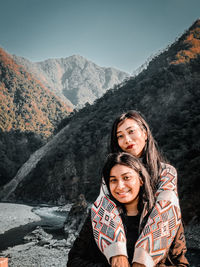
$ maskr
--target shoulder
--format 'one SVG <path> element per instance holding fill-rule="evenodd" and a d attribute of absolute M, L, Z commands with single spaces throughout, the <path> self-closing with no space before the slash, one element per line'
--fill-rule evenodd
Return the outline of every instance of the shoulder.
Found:
<path fill-rule="evenodd" d="M 87 235 L 88 234 L 91 232 L 92 232 L 92 227 L 91 216 L 91 212 L 89 211 L 87 215 L 83 218 L 82 219 L 81 223 L 82 225 L 80 232 L 80 235 L 85 234 Z"/>
<path fill-rule="evenodd" d="M 175 167 L 170 164 L 161 162 L 161 175 L 165 173 L 169 173 L 176 176 L 177 175 L 177 171 Z"/>

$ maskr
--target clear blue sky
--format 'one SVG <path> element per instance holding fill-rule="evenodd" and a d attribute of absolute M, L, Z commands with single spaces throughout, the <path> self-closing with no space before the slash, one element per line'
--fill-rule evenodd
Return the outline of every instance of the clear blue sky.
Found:
<path fill-rule="evenodd" d="M 194 21 L 200 17 L 200 0 L 0 0 L 0 46 L 5 49 L 8 53 L 24 57 L 32 61 L 42 61 L 49 58 L 64 58 L 76 54 L 81 55 L 101 66 L 111 66 L 131 73 L 144 62 L 150 56 L 174 41 L 176 37 L 184 32 Z"/>

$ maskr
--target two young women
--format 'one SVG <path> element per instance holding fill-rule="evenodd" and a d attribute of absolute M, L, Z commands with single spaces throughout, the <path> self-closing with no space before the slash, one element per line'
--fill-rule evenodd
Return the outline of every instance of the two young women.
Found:
<path fill-rule="evenodd" d="M 111 154 L 108 158 L 103 169 L 103 179 L 100 194 L 92 206 L 91 211 L 84 225 L 69 254 L 68 263 L 68 267 L 85 266 L 90 267 L 110 266 L 114 267 L 143 266 L 189 266 L 185 256 L 186 248 L 177 193 L 177 174 L 175 168 L 168 164 L 161 158 L 148 125 L 142 116 L 137 111 L 129 111 L 116 119 L 113 125 L 111 137 L 111 151 L 115 154 Z"/>

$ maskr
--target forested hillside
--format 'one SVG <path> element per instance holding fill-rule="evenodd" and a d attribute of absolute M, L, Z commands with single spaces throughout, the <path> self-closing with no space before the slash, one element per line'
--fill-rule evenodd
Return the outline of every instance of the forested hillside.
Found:
<path fill-rule="evenodd" d="M 19 168 L 29 157 L 36 149 L 38 149 L 53 132 L 58 123 L 72 111 L 72 108 L 63 103 L 58 97 L 45 87 L 21 66 L 16 64 L 10 55 L 0 48 L 0 185 L 4 184 L 10 180 L 16 173 Z"/>
<path fill-rule="evenodd" d="M 33 132 L 21 132 L 20 130 L 16 130 L 7 132 L 3 132 L 0 128 L 0 186 L 5 184 L 9 182 L 15 175 L 22 164 L 28 160 L 31 154 L 42 146 L 46 141 L 39 135 Z"/>
<path fill-rule="evenodd" d="M 39 161 L 36 168 L 32 168 L 29 174 L 25 176 L 10 198 L 20 200 L 39 202 L 43 201 L 56 203 L 61 200 L 65 202 L 76 197 L 83 192 L 88 200 L 94 200 L 98 193 L 101 179 L 100 173 L 103 162 L 108 151 L 107 146 L 112 123 L 115 117 L 124 110 L 135 109 L 141 111 L 145 116 L 160 147 L 169 160 L 178 169 L 180 201 L 185 221 L 189 220 L 196 215 L 200 218 L 200 202 L 199 197 L 200 185 L 199 181 L 200 145 L 199 137 L 200 133 L 200 53 L 200 21 L 197 21 L 184 35 L 165 51 L 151 61 L 149 67 L 137 76 L 126 81 L 121 85 L 110 90 L 93 105 L 89 105 L 65 119 L 60 125 L 58 129 L 64 128 L 52 147 Z M 9 183 L 2 192 L 8 193 Z"/>
<path fill-rule="evenodd" d="M 0 48 L 0 117 L 0 128 L 4 131 L 15 130 L 17 129 L 21 131 L 32 131 L 47 137 L 51 134 L 58 122 L 73 110 L 65 104 L 54 94 L 46 88 L 21 66 L 16 64 L 9 54 L 7 54 L 4 50 Z"/>

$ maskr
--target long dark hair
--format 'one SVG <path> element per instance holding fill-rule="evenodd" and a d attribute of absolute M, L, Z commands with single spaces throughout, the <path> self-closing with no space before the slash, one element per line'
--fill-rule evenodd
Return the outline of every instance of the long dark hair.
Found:
<path fill-rule="evenodd" d="M 141 130 L 145 130 L 147 134 L 147 139 L 146 144 L 144 148 L 142 156 L 143 156 L 143 162 L 145 165 L 151 178 L 151 183 L 153 190 L 154 194 L 158 185 L 158 181 L 161 170 L 161 162 L 166 162 L 166 161 L 161 154 L 158 149 L 157 143 L 156 142 L 153 137 L 151 132 L 149 126 L 140 112 L 133 110 L 131 110 L 127 112 L 122 114 L 118 117 L 116 119 L 113 124 L 111 133 L 110 146 L 111 153 L 120 152 L 122 151 L 118 144 L 117 133 L 117 129 L 119 125 L 120 124 L 127 119 L 133 119 L 138 124 L 141 129 Z"/>
<path fill-rule="evenodd" d="M 143 186 L 142 192 L 141 190 L 143 200 L 145 200 L 148 204 L 148 209 L 150 210 L 153 208 L 154 204 L 154 196 L 150 181 L 150 177 L 146 169 L 138 158 L 128 153 L 124 152 L 118 152 L 120 153 L 115 153 L 109 154 L 102 170 L 102 174 L 105 182 L 109 191 L 110 191 L 109 183 L 110 177 L 110 172 L 112 168 L 116 165 L 123 165 L 128 167 L 136 171 L 139 175 L 143 182 Z"/>

